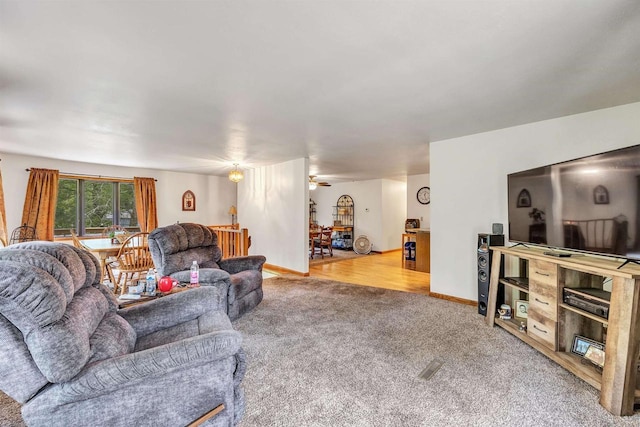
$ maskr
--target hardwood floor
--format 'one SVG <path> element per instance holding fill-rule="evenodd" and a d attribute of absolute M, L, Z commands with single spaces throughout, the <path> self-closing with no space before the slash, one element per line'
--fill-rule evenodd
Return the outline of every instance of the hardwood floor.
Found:
<path fill-rule="evenodd" d="M 348 283 L 371 286 L 402 291 L 425 294 L 429 294 L 430 286 L 430 274 L 415 271 L 402 268 L 401 250 L 380 254 L 376 254 L 325 264 L 310 266 L 309 271 L 310 276 L 314 277 L 340 281 Z"/>

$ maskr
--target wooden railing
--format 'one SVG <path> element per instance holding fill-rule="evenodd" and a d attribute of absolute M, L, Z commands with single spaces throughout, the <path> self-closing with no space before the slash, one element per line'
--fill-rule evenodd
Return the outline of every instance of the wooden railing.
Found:
<path fill-rule="evenodd" d="M 240 229 L 238 224 L 231 225 L 212 225 L 207 227 L 218 235 L 218 245 L 222 252 L 222 259 L 240 256 L 247 256 L 250 243 L 250 238 L 247 227 Z"/>
<path fill-rule="evenodd" d="M 218 225 L 209 225 L 208 228 L 213 229 L 213 228 L 222 229 L 227 229 L 240 230 L 240 224 L 238 223 L 234 224 L 230 224 Z"/>

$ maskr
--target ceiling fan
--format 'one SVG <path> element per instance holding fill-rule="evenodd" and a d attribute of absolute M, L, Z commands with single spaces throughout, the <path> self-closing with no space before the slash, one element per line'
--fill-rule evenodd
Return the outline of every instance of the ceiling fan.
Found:
<path fill-rule="evenodd" d="M 319 186 L 329 187 L 332 185 L 327 182 L 319 182 L 315 180 L 316 176 L 314 175 L 310 175 L 309 178 L 309 188 L 310 190 L 314 190 Z"/>

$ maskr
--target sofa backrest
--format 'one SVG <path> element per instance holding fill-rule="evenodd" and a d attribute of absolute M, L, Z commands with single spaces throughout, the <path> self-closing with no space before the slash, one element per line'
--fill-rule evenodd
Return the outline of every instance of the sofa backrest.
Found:
<path fill-rule="evenodd" d="M 157 271 L 161 276 L 170 275 L 179 271 L 189 270 L 194 260 L 198 262 L 200 268 L 217 268 L 222 255 L 218 242 L 217 234 L 204 225 L 191 223 L 181 223 L 155 229 L 148 235 L 149 247 Z"/>
<path fill-rule="evenodd" d="M 0 379 L 0 388 L 22 404 L 48 383 L 64 382 L 77 375 L 86 364 L 132 351 L 135 344 L 135 333 L 130 325 L 116 313 L 116 307 L 99 281 L 101 276 L 97 259 L 87 252 L 67 244 L 48 242 L 28 242 L 0 249 Z"/>

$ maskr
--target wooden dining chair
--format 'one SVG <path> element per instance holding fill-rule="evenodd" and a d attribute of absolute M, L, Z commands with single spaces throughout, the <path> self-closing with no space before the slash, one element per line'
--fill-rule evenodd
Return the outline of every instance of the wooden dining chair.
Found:
<path fill-rule="evenodd" d="M 148 233 L 144 232 L 140 232 L 131 235 L 123 242 L 116 258 L 118 263 L 118 275 L 117 284 L 120 288 L 120 295 L 124 294 L 128 285 L 134 284 L 134 280 L 139 280 L 149 269 L 154 267 L 154 265 L 148 245 Z"/>
<path fill-rule="evenodd" d="M 309 256 L 312 260 L 315 254 L 316 242 L 316 241 L 320 239 L 321 235 L 321 227 L 314 225 L 310 225 L 309 232 Z"/>
<path fill-rule="evenodd" d="M 72 228 L 69 230 L 72 238 L 73 244 L 76 248 L 84 249 L 86 250 L 87 249 L 82 243 L 79 239 L 75 229 Z"/>
<path fill-rule="evenodd" d="M 318 248 L 322 259 L 324 258 L 325 250 L 326 248 L 328 253 L 331 257 L 333 256 L 332 245 L 332 238 L 331 238 L 333 231 L 333 227 L 323 227 L 320 233 L 318 238 L 314 239 L 314 255 L 315 253 L 315 248 Z"/>

